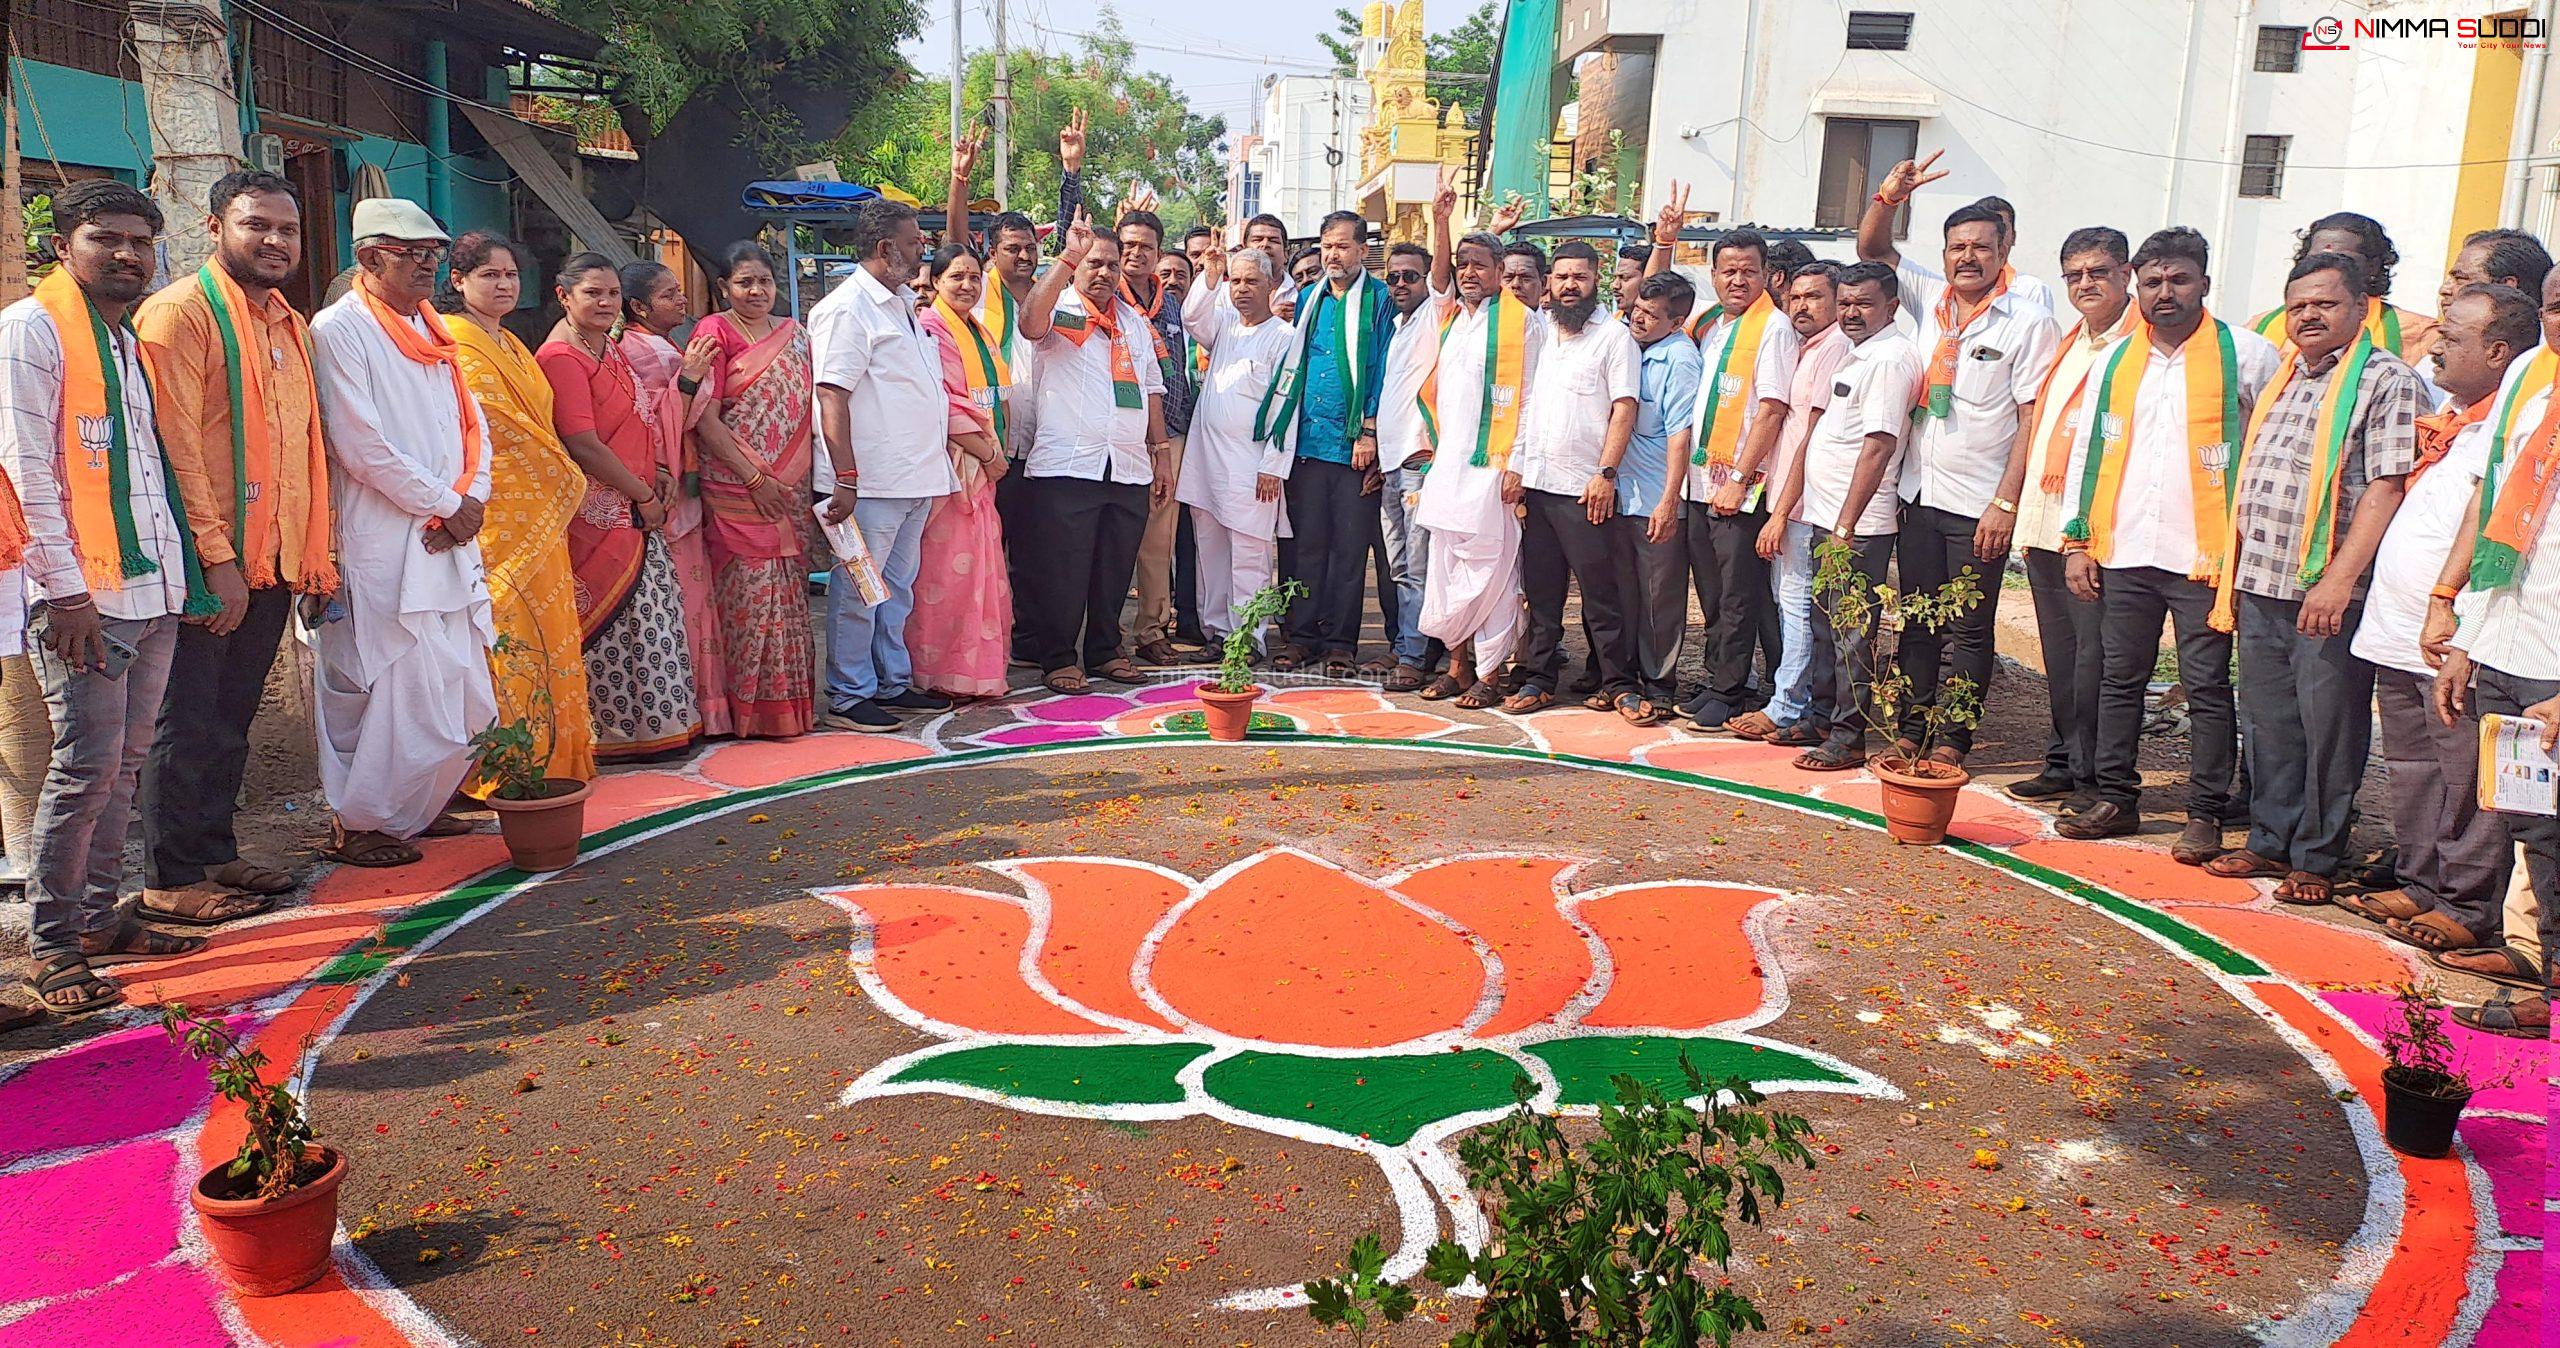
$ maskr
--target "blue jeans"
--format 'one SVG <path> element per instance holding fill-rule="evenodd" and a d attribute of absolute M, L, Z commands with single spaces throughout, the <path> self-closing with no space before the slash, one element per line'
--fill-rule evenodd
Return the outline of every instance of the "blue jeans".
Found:
<path fill-rule="evenodd" d="M 1813 549 L 1822 532 L 1804 521 L 1790 520 L 1785 526 L 1781 551 L 1771 566 L 1771 582 L 1778 607 L 1782 631 L 1781 662 L 1772 675 L 1773 693 L 1763 712 L 1775 724 L 1786 727 L 1805 717 L 1811 705 L 1810 683 L 1813 658 Z"/>
<path fill-rule="evenodd" d="M 1391 650 L 1397 663 L 1423 666 L 1429 642 L 1420 629 L 1428 562 L 1428 532 L 1414 522 L 1405 502 L 1406 495 L 1420 493 L 1425 473 L 1412 469 L 1399 469 L 1387 473 L 1380 493 L 1386 553 L 1397 593 L 1397 625 L 1391 636 Z"/>
<path fill-rule="evenodd" d="M 894 697 L 909 689 L 913 668 L 906 644 L 905 629 L 914 604 L 914 588 L 919 569 L 921 536 L 935 498 L 860 498 L 852 516 L 889 590 L 887 598 L 874 608 L 863 605 L 842 567 L 830 569 L 826 693 L 831 708 L 879 697 Z"/>
<path fill-rule="evenodd" d="M 37 961 L 77 950 L 80 937 L 112 929 L 118 921 L 125 849 L 140 772 L 150 752 L 175 650 L 180 619 L 165 617 L 142 620 L 104 620 L 103 630 L 138 653 L 117 679 L 96 671 L 75 672 L 29 633 L 29 655 L 42 685 L 53 728 L 52 756 L 37 799 L 27 891 L 31 902 L 31 954 Z"/>

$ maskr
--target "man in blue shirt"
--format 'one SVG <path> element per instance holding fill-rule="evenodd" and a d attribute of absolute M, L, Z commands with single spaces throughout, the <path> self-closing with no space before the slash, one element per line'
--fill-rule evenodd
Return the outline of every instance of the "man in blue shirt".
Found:
<path fill-rule="evenodd" d="M 1285 438 L 1296 458 L 1285 487 L 1291 537 L 1283 541 L 1281 571 L 1302 581 L 1309 591 L 1288 613 L 1286 644 L 1273 666 L 1285 671 L 1322 659 L 1327 675 L 1346 678 L 1354 671 L 1363 607 L 1367 553 L 1380 511 L 1367 497 L 1378 461 L 1377 418 L 1395 312 L 1385 287 L 1364 272 L 1368 222 L 1355 212 L 1339 211 L 1325 217 L 1319 235 L 1323 277 L 1298 296 L 1295 352 L 1264 409 L 1263 439 Z"/>
<path fill-rule="evenodd" d="M 1620 693 L 1615 706 L 1621 716 L 1640 727 L 1661 723 L 1675 703 L 1677 670 L 1690 599 L 1679 488 L 1691 447 L 1694 409 L 1704 370 L 1703 356 L 1682 330 L 1695 303 L 1695 286 L 1675 271 L 1645 276 L 1622 306 L 1623 316 L 1640 349 L 1639 400 L 1635 427 L 1617 478 L 1617 513 L 1604 530 L 1617 587 L 1635 635 L 1634 693 Z"/>

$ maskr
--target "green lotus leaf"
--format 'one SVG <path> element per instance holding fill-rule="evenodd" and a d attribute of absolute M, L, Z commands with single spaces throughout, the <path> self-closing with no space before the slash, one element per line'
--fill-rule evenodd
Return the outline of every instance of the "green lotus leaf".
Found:
<path fill-rule="evenodd" d="M 1709 1037 L 1641 1036 L 1596 1036 L 1552 1040 L 1528 1046 L 1524 1050 L 1548 1064 L 1559 1083 L 1559 1105 L 1597 1105 L 1617 1098 L 1609 1080 L 1618 1075 L 1630 1076 L 1675 1098 L 1687 1092 L 1687 1081 L 1679 1062 L 1684 1049 L 1694 1067 L 1708 1079 L 1740 1077 L 1762 1087 L 1781 1084 L 1858 1084 L 1853 1076 L 1801 1053 L 1744 1041 Z"/>
<path fill-rule="evenodd" d="M 1458 1052 L 1335 1058 L 1246 1051 L 1209 1065 L 1202 1077 L 1206 1093 L 1223 1103 L 1260 1117 L 1322 1128 L 1394 1147 L 1404 1144 L 1425 1126 L 1466 1113 L 1505 1109 L 1514 1103 L 1513 1082 L 1525 1075 L 1517 1062 L 1496 1051 L 1477 1049 Z"/>
<path fill-rule="evenodd" d="M 918 1059 L 888 1077 L 887 1084 L 939 1084 L 974 1088 L 1026 1100 L 1090 1106 L 1175 1104 L 1186 1098 L 1176 1075 L 1193 1060 L 1210 1051 L 1207 1045 L 1183 1042 L 1080 1045 L 1022 1042 L 1002 1042 L 964 1047 Z"/>

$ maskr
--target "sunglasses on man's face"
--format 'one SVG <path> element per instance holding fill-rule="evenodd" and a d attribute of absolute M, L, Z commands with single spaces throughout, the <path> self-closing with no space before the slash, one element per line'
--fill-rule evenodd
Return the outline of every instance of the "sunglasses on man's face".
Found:
<path fill-rule="evenodd" d="M 1420 271 L 1403 270 L 1386 272 L 1386 280 L 1391 283 L 1400 284 L 1415 284 L 1421 282 L 1424 276 Z"/>

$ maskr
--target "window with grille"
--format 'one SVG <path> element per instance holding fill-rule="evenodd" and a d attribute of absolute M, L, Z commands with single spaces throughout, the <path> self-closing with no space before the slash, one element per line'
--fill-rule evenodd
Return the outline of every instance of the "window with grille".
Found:
<path fill-rule="evenodd" d="M 2297 26 L 2261 25 L 2257 31 L 2254 70 L 2259 73 L 2298 73 L 2302 46 L 2307 29 Z"/>
<path fill-rule="evenodd" d="M 48 63 L 125 79 L 139 78 L 134 57 L 126 38 L 126 6 L 118 0 L 16 0 L 8 27 L 24 60 Z"/>
<path fill-rule="evenodd" d="M 1816 226 L 1823 228 L 1856 228 L 1870 199 L 1894 164 L 1912 157 L 1916 149 L 1918 122 L 1909 120 L 1827 118 L 1816 210 Z M 1899 238 L 1908 236 L 1910 208 L 1907 201 L 1897 213 L 1894 235 Z"/>
<path fill-rule="evenodd" d="M 261 109 L 325 125 L 347 124 L 348 71 L 342 59 L 306 38 L 299 29 L 261 18 L 249 23 L 255 101 Z M 273 6 L 298 25 L 324 34 L 331 31 L 325 18 L 308 5 L 280 4 Z"/>
<path fill-rule="evenodd" d="M 2249 135 L 2246 140 L 2239 190 L 2239 196 L 2246 198 L 2280 198 L 2282 190 L 2284 170 L 2290 137 L 2279 135 Z"/>
<path fill-rule="evenodd" d="M 1846 45 L 1849 50 L 1903 51 L 1908 49 L 1915 16 L 1910 12 L 1854 11 L 1848 12 Z"/>

